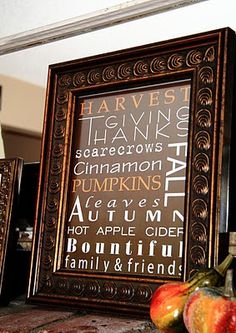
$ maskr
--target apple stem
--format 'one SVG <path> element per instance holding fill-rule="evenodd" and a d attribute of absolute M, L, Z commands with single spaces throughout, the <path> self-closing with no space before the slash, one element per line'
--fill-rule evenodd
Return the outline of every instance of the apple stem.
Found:
<path fill-rule="evenodd" d="M 232 254 L 228 254 L 228 255 L 224 260 L 222 263 L 215 267 L 213 268 L 223 277 L 224 277 L 228 268 L 230 265 L 233 259 L 234 258 Z"/>

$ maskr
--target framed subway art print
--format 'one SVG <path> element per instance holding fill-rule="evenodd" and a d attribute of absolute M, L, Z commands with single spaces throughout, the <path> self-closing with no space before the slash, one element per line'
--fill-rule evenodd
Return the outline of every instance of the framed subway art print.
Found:
<path fill-rule="evenodd" d="M 126 312 L 147 314 L 153 292 L 159 285 L 168 281 L 184 281 L 197 270 L 217 263 L 222 254 L 219 250 L 222 237 L 230 229 L 229 210 L 230 153 L 230 127 L 232 122 L 235 34 L 229 28 L 200 34 L 53 65 L 49 69 L 46 107 L 40 166 L 39 187 L 28 298 L 29 302 L 53 304 L 83 308 Z"/>

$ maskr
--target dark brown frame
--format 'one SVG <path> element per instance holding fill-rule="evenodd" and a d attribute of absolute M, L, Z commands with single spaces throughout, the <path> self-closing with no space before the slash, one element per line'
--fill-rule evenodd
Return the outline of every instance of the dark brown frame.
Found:
<path fill-rule="evenodd" d="M 23 164 L 23 160 L 20 158 L 13 158 L 9 159 L 0 159 L 0 173 L 1 177 L 0 186 L 0 300 L 1 304 L 6 304 L 13 296 L 12 291 L 13 287 L 11 283 L 14 274 L 14 254 L 16 250 L 17 238 L 16 226 L 17 216 L 17 207 L 20 190 L 20 186 Z"/>
<path fill-rule="evenodd" d="M 230 152 L 231 127 L 232 119 L 235 60 L 235 33 L 228 28 L 116 52 L 50 66 L 43 137 L 36 219 L 34 234 L 33 251 L 28 298 L 28 302 L 45 303 L 84 308 L 147 314 L 153 292 L 159 284 L 166 282 L 168 279 L 151 278 L 119 275 L 114 276 L 76 273 L 60 269 L 63 246 L 66 208 L 71 147 L 74 136 L 73 129 L 73 96 L 87 92 L 93 93 L 112 91 L 151 84 L 166 83 L 186 79 L 191 80 L 191 102 L 189 126 L 188 152 L 185 199 L 185 230 L 183 266 L 183 280 L 185 280 L 198 269 L 216 264 L 227 251 L 227 235 L 232 222 L 228 217 L 229 212 Z M 225 242 L 224 254 L 221 245 L 222 238 Z"/>

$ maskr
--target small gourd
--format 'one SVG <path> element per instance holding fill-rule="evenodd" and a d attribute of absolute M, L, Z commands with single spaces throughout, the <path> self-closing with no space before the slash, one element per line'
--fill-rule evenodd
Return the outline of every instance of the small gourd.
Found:
<path fill-rule="evenodd" d="M 202 287 L 213 286 L 219 286 L 223 284 L 225 274 L 234 257 L 230 253 L 221 264 L 213 268 L 209 268 L 201 269 L 188 280 L 184 282 L 176 282 L 164 284 L 157 288 L 153 295 L 150 307 L 150 316 L 157 329 L 164 333 L 182 333 L 186 332 L 183 320 L 183 315 L 184 307 L 191 293 Z"/>
<path fill-rule="evenodd" d="M 189 333 L 236 333 L 236 297 L 234 296 L 233 283 L 233 270 L 228 270 L 226 274 L 225 286 L 224 290 L 215 287 L 202 288 L 192 294 L 189 298 L 185 306 L 184 313 L 184 322 Z"/>

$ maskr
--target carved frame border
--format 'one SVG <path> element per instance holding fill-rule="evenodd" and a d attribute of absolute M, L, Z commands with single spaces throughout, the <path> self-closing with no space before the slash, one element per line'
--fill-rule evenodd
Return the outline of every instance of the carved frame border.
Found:
<path fill-rule="evenodd" d="M 16 219 L 17 205 L 20 188 L 21 177 L 23 165 L 23 160 L 20 158 L 14 158 L 10 159 L 0 159 L 0 177 L 1 175 L 0 184 L 0 302 L 7 303 L 10 298 L 10 287 L 11 289 L 10 281 L 12 272 L 11 271 L 12 267 L 14 267 L 14 252 L 16 249 Z"/>
<path fill-rule="evenodd" d="M 111 87 L 128 87 L 133 84 L 142 84 L 146 82 L 166 82 L 186 78 L 191 80 L 191 109 L 187 176 L 186 187 L 186 199 L 184 267 L 183 277 L 184 281 L 196 270 L 217 263 L 219 258 L 220 231 L 228 231 L 222 215 L 228 205 L 228 193 L 222 194 L 225 189 L 225 179 L 229 180 L 229 147 L 232 106 L 233 100 L 232 96 L 235 42 L 235 35 L 229 28 L 214 31 L 155 44 L 135 48 L 50 66 L 48 86 L 40 172 L 40 186 L 37 211 L 30 282 L 28 293 L 28 302 L 54 303 L 79 307 L 100 308 L 109 305 L 109 309 L 133 312 L 147 313 L 153 292 L 158 285 L 164 281 L 148 279 L 117 278 L 86 276 L 60 272 L 59 267 L 61 245 L 60 241 L 63 230 L 63 203 L 66 199 L 66 172 L 70 156 L 71 132 L 73 117 L 71 110 L 73 92 L 86 89 L 107 89 Z"/>

